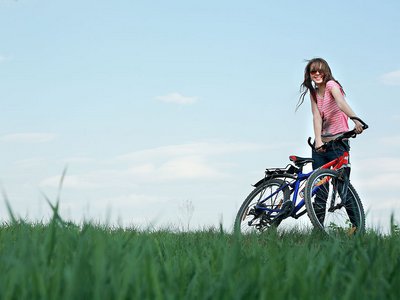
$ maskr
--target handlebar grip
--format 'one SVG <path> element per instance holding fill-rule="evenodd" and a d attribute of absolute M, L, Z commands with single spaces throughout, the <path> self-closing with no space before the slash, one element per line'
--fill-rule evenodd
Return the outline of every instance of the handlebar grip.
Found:
<path fill-rule="evenodd" d="M 350 117 L 350 119 L 359 121 L 362 125 L 364 130 L 369 128 L 369 127 L 364 121 L 357 117 Z"/>

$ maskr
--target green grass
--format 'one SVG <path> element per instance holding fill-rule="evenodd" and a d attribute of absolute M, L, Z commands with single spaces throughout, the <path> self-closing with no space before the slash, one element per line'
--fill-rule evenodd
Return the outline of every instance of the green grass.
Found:
<path fill-rule="evenodd" d="M 354 237 L 342 236 L 327 238 L 316 233 L 296 231 L 280 233 L 273 231 L 258 235 L 239 236 L 216 229 L 188 232 L 130 230 L 86 223 L 81 226 L 63 222 L 57 215 L 49 224 L 32 224 L 17 220 L 0 226 L 0 299 L 317 299 L 400 299 L 400 236 L 398 230 L 394 230 L 391 235 L 383 236 L 371 231 L 362 236 Z"/>

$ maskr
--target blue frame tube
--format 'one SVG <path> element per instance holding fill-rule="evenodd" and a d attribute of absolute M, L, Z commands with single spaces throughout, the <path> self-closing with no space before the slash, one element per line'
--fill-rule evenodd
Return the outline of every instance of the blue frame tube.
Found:
<path fill-rule="evenodd" d="M 303 198 L 296 206 L 297 198 L 301 182 L 309 178 L 313 171 L 308 173 L 304 174 L 300 171 L 298 174 L 298 176 L 294 182 L 288 183 L 279 188 L 279 189 L 258 203 L 263 203 L 281 191 L 289 186 L 293 188 L 294 188 L 293 193 L 293 197 L 292 202 L 294 203 L 295 207 L 294 212 L 296 213 L 304 206 L 305 202 Z M 271 213 L 278 213 L 282 210 L 280 209 L 273 209 L 260 206 L 257 205 L 256 208 Z"/>

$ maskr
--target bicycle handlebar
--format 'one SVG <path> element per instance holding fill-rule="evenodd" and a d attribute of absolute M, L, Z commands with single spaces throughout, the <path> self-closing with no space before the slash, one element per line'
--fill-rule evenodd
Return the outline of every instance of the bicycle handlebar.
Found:
<path fill-rule="evenodd" d="M 323 144 L 323 145 L 317 148 L 315 148 L 314 144 L 311 143 L 312 138 L 310 136 L 308 139 L 308 143 L 311 148 L 315 150 L 317 150 L 323 148 L 324 148 L 329 144 L 337 142 L 347 138 L 355 138 L 357 134 L 355 131 L 355 129 L 348 131 L 343 133 L 337 137 L 333 140 Z M 357 117 L 350 117 L 350 119 L 359 121 L 362 125 L 363 130 L 368 129 L 369 127 L 364 121 Z"/>

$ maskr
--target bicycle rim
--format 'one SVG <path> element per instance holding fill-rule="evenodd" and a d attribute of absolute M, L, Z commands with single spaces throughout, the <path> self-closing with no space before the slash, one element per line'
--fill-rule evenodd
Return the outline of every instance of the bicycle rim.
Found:
<path fill-rule="evenodd" d="M 256 205 L 262 201 L 268 199 L 262 204 L 264 208 L 275 209 L 280 209 L 284 201 L 289 198 L 289 192 L 288 187 L 278 192 L 276 191 L 285 183 L 283 180 L 275 179 L 267 181 L 252 191 L 243 203 L 236 217 L 235 224 L 235 228 L 242 233 L 262 232 L 271 227 L 275 227 L 279 225 L 280 221 L 274 219 L 277 214 L 276 212 L 273 213 L 261 210 L 257 210 Z"/>
<path fill-rule="evenodd" d="M 338 172 L 331 170 L 326 170 L 322 169 L 317 171 L 311 175 L 307 183 L 306 188 L 305 201 L 308 215 L 314 227 L 323 231 L 330 235 L 344 233 L 351 235 L 365 231 L 365 216 L 363 207 L 358 195 L 353 186 L 349 183 L 346 190 L 343 189 L 344 183 Z"/>

